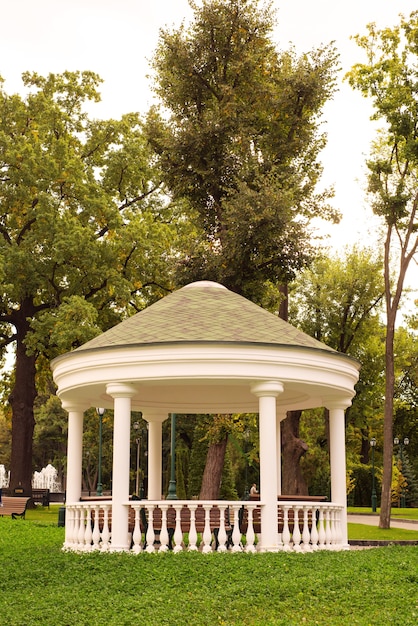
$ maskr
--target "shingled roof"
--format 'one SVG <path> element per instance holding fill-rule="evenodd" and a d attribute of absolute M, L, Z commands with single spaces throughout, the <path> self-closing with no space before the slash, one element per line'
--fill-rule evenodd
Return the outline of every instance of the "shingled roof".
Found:
<path fill-rule="evenodd" d="M 297 329 L 293 326 L 241 296 L 214 282 L 200 281 L 188 285 L 176 291 L 81 346 L 77 351 L 92 349 L 140 345 L 145 344 L 213 342 L 254 343 L 278 345 L 293 347 L 304 347 L 335 352 L 334 350 Z"/>

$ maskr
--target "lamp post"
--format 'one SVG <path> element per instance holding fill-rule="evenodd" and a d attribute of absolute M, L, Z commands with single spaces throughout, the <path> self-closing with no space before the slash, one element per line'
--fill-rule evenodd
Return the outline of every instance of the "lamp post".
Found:
<path fill-rule="evenodd" d="M 243 434 L 244 435 L 245 451 L 244 449 L 245 463 L 245 480 L 244 495 L 244 499 L 247 500 L 249 499 L 248 473 L 248 444 L 250 433 L 249 429 L 246 429 Z"/>
<path fill-rule="evenodd" d="M 372 491 L 371 500 L 372 508 L 372 512 L 376 512 L 377 504 L 377 498 L 375 484 L 375 473 L 374 456 L 374 452 L 376 444 L 376 438 L 374 437 L 370 439 L 370 444 L 372 451 Z"/>
<path fill-rule="evenodd" d="M 176 487 L 175 462 L 175 446 L 176 424 L 176 414 L 172 413 L 171 416 L 171 468 L 169 485 L 168 489 L 167 500 L 177 500 Z"/>
<path fill-rule="evenodd" d="M 403 447 L 409 445 L 409 438 L 405 436 L 402 442 L 398 437 L 394 437 L 394 445 L 399 445 L 400 456 L 401 468 L 401 472 L 403 472 Z M 405 493 L 403 486 L 402 489 L 400 500 L 400 506 L 401 508 L 405 508 L 406 504 Z"/>
<path fill-rule="evenodd" d="M 103 416 L 105 412 L 105 408 L 96 408 L 96 411 L 99 417 L 99 451 L 98 468 L 98 472 L 97 493 L 96 491 L 97 496 L 102 496 L 103 492 L 102 483 L 102 424 Z"/>
<path fill-rule="evenodd" d="M 136 461 L 136 473 L 135 492 L 138 497 L 140 496 L 139 489 L 139 483 L 140 461 L 140 450 L 141 438 L 137 436 L 135 440 L 137 448 Z M 138 421 L 134 422 L 133 427 L 136 433 L 139 429 L 140 426 L 139 423 Z"/>

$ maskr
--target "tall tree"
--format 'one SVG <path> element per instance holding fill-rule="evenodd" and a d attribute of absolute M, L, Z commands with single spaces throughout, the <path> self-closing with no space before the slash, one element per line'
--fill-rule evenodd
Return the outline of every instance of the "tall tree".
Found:
<path fill-rule="evenodd" d="M 33 407 L 37 393 L 36 376 L 42 362 L 40 356 L 50 357 L 75 347 L 116 322 L 132 306 L 135 310 L 161 295 L 162 286 L 169 287 L 169 273 L 167 267 L 175 219 L 172 213 L 155 194 L 160 182 L 157 172 L 150 167 L 150 157 L 137 115 L 129 114 L 118 120 L 91 120 L 85 111 L 86 102 L 99 100 L 99 77 L 90 72 L 67 73 L 45 77 L 27 73 L 22 75 L 26 96 L 7 95 L 0 85 L 0 351 L 14 343 L 16 358 L 10 399 L 12 418 L 11 487 L 20 484 L 30 492 L 32 467 Z"/>
<path fill-rule="evenodd" d="M 264 306 L 276 311 L 280 300 L 279 285 L 289 282 L 298 270 L 309 263 L 313 255 L 309 225 L 311 218 L 337 219 L 337 213 L 327 205 L 331 192 L 318 193 L 315 189 L 323 170 L 317 158 L 327 139 L 319 130 L 322 107 L 334 92 L 338 58 L 332 45 L 298 56 L 292 48 L 286 52 L 277 50 L 272 40 L 275 17 L 271 2 L 262 3 L 258 0 L 204 0 L 201 4 L 189 1 L 195 15 L 191 25 L 174 30 L 162 30 L 152 65 L 155 79 L 154 87 L 161 104 L 149 111 L 146 128 L 147 135 L 158 156 L 164 179 L 174 198 L 182 200 L 195 227 L 186 254 L 178 260 L 177 283 L 206 279 L 218 281 L 230 289 Z M 220 463 L 226 446 L 217 441 L 208 456 L 208 463 L 215 456 Z M 210 474 L 219 476 L 219 469 Z"/>
<path fill-rule="evenodd" d="M 369 189 L 374 213 L 381 218 L 384 230 L 384 257 L 386 325 L 384 448 L 384 457 L 380 528 L 390 528 L 393 439 L 393 423 L 395 378 L 394 345 L 396 321 L 408 268 L 418 249 L 417 225 L 418 189 L 417 185 L 418 167 L 418 82 L 416 70 L 418 51 L 418 12 L 413 12 L 408 19 L 401 16 L 399 26 L 378 30 L 374 24 L 368 25 L 368 33 L 364 36 L 356 35 L 355 40 L 367 55 L 367 63 L 355 65 L 349 74 L 350 84 L 365 96 L 372 98 L 374 109 L 373 118 L 384 120 L 384 128 L 378 141 L 374 144 L 371 157 L 367 163 L 369 170 Z"/>
<path fill-rule="evenodd" d="M 322 171 L 318 156 L 325 143 L 325 136 L 319 132 L 319 120 L 323 106 L 334 90 L 337 61 L 334 48 L 330 46 L 297 57 L 293 49 L 283 52 L 276 49 L 271 38 L 275 17 L 269 1 L 263 5 L 257 0 L 204 0 L 200 6 L 193 2 L 194 19 L 190 27 L 162 31 L 153 62 L 156 93 L 162 105 L 149 111 L 147 127 L 148 138 L 157 152 L 167 185 L 174 197 L 185 200 L 196 229 L 187 254 L 179 263 L 178 280 L 182 283 L 194 279 L 210 279 L 219 281 L 232 290 L 262 304 L 271 285 L 289 281 L 299 269 L 307 264 L 313 254 L 308 224 L 311 217 L 337 218 L 327 203 L 328 193 L 316 193 L 315 188 Z"/>

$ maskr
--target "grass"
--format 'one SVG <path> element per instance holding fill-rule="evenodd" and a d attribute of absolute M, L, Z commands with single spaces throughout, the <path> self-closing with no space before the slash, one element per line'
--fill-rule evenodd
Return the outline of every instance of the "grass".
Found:
<path fill-rule="evenodd" d="M 297 554 L 188 554 L 142 555 L 92 553 L 83 555 L 61 552 L 64 529 L 57 527 L 57 507 L 27 512 L 27 520 L 0 519 L 0 623 L 9 626 L 53 626 L 59 625 L 92 626 L 127 626 L 139 623 L 144 626 L 176 625 L 211 626 L 290 626 L 304 624 L 329 626 L 383 624 L 409 626 L 418 622 L 417 568 L 418 546 L 393 546 L 375 549 L 336 553 L 324 552 L 303 555 Z"/>
<path fill-rule="evenodd" d="M 418 526 L 416 531 L 397 528 L 383 529 L 374 526 L 368 525 L 349 523 L 348 526 L 348 534 L 349 540 L 365 540 L 374 541 L 378 540 L 383 541 L 396 541 L 413 540 L 418 541 Z"/>
<path fill-rule="evenodd" d="M 397 518 L 413 520 L 418 520 L 418 508 L 391 508 L 391 518 Z M 373 513 L 371 507 L 348 507 L 348 512 L 351 513 L 357 514 L 380 515 L 380 508 L 377 508 L 376 513 Z"/>

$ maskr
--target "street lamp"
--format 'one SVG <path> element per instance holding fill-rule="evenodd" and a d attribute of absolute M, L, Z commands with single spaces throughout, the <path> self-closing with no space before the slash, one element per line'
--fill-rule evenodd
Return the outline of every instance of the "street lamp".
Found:
<path fill-rule="evenodd" d="M 370 444 L 372 451 L 372 494 L 371 498 L 372 508 L 372 512 L 376 512 L 377 502 L 377 498 L 375 484 L 375 473 L 374 456 L 374 452 L 376 444 L 376 438 L 374 437 L 370 439 Z"/>
<path fill-rule="evenodd" d="M 167 497 L 167 500 L 177 500 L 176 485 L 175 460 L 175 451 L 176 429 L 176 414 L 172 413 L 171 416 L 171 465 L 170 478 Z"/>
<path fill-rule="evenodd" d="M 105 412 L 105 408 L 96 408 L 96 411 L 99 417 L 99 448 L 98 471 L 97 496 L 102 496 L 103 492 L 102 485 L 102 424 L 103 416 Z"/>
<path fill-rule="evenodd" d="M 139 482 L 140 460 L 140 446 L 141 440 L 138 436 L 135 440 L 137 448 L 136 463 L 136 475 L 135 492 L 138 497 L 139 497 Z M 133 427 L 136 433 L 138 431 L 140 426 L 138 421 L 134 422 Z"/>
<path fill-rule="evenodd" d="M 147 423 L 146 428 L 141 426 L 139 422 L 135 421 L 133 424 L 133 428 L 137 435 L 135 441 L 137 447 L 136 460 L 136 468 L 135 491 L 136 495 L 142 500 L 144 496 L 144 486 L 143 481 L 141 477 L 141 458 L 142 438 L 146 436 L 148 425 Z M 145 456 L 148 454 L 145 452 Z M 145 477 L 145 471 L 144 474 Z"/>
<path fill-rule="evenodd" d="M 401 472 L 403 472 L 403 447 L 409 445 L 409 438 L 405 436 L 402 442 L 398 437 L 394 437 L 394 445 L 399 445 L 400 456 L 401 468 Z M 403 486 L 402 489 L 400 500 L 400 506 L 401 508 L 405 508 L 406 504 L 405 493 Z"/>

